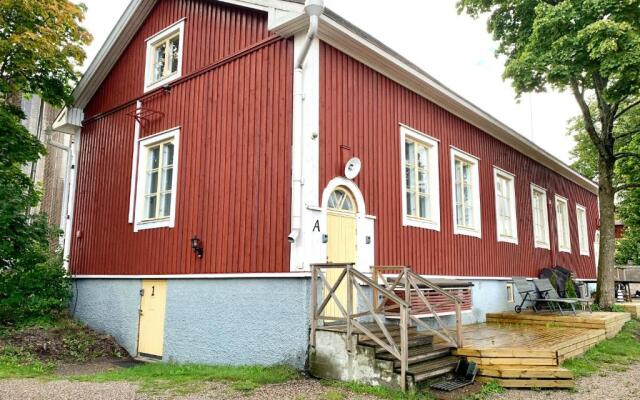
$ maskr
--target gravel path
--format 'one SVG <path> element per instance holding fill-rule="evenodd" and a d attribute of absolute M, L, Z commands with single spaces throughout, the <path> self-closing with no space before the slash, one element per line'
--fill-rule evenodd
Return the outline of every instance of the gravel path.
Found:
<path fill-rule="evenodd" d="M 64 380 L 54 381 L 43 381 L 35 379 L 12 379 L 8 380 L 0 380 L 0 400 L 75 400 L 81 399 L 102 400 L 149 400 L 153 399 L 190 400 L 203 400 L 207 399 L 226 400 L 317 400 L 379 400 L 374 397 L 354 394 L 339 389 L 323 387 L 319 382 L 311 380 L 301 380 L 279 385 L 267 385 L 257 389 L 249 394 L 241 393 L 222 383 L 207 383 L 199 393 L 180 396 L 170 393 L 151 395 L 137 392 L 138 386 L 134 384 L 121 382 L 95 383 L 77 382 Z"/>
<path fill-rule="evenodd" d="M 636 400 L 640 398 L 640 364 L 630 366 L 626 371 L 621 372 L 607 371 L 602 371 L 589 377 L 577 379 L 577 391 L 558 390 L 554 391 L 510 390 L 501 395 L 496 396 L 491 400 L 608 400 Z"/>
<path fill-rule="evenodd" d="M 200 392 L 179 396 L 174 393 L 150 394 L 138 392 L 138 385 L 122 382 L 92 383 L 63 380 L 45 381 L 34 379 L 10 379 L 0 381 L 0 400 L 74 400 L 81 399 L 104 400 L 203 400 L 207 399 L 226 400 L 355 400 L 377 400 L 372 396 L 358 395 L 340 389 L 323 387 L 319 382 L 309 379 L 300 380 L 279 385 L 268 385 L 261 387 L 250 393 L 241 393 L 222 383 L 212 382 L 204 384 Z M 503 394 L 494 396 L 491 400 L 637 400 L 640 396 L 640 365 L 634 365 L 625 371 L 619 372 L 610 371 L 579 379 L 576 392 L 564 391 L 508 390 Z"/>

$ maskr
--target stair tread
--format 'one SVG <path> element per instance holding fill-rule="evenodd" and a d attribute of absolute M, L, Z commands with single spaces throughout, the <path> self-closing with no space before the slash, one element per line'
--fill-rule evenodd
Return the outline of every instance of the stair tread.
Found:
<path fill-rule="evenodd" d="M 433 337 L 432 335 L 426 334 L 416 331 L 412 331 L 408 333 L 409 341 L 418 337 L 427 337 L 432 339 Z M 359 341 L 360 344 L 364 344 L 366 345 L 375 343 L 372 339 L 367 336 L 361 333 L 361 338 Z M 390 335 L 393 339 L 399 342 L 400 340 L 400 333 L 398 332 L 397 334 L 392 332 Z M 382 332 L 377 337 L 385 341 L 386 341 L 386 338 Z"/>
<path fill-rule="evenodd" d="M 431 360 L 416 364 L 410 365 L 407 371 L 408 373 L 416 375 L 447 368 L 455 368 L 460 358 L 453 356 L 447 356 L 439 359 Z"/>
<path fill-rule="evenodd" d="M 431 354 L 435 354 L 450 353 L 452 348 L 448 346 L 438 345 L 429 345 L 425 345 L 423 346 L 410 348 L 408 356 L 409 360 L 422 356 Z M 396 360 L 396 358 L 391 354 L 387 352 L 377 354 L 377 358 L 388 360 Z"/>

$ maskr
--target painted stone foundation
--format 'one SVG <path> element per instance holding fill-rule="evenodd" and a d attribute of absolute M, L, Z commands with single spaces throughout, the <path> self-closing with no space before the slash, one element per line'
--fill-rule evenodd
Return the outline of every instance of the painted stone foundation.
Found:
<path fill-rule="evenodd" d="M 300 278 L 276 279 L 253 279 L 170 280 L 168 287 L 165 327 L 164 358 L 170 361 L 196 363 L 244 365 L 253 364 L 287 364 L 300 369 L 304 368 L 307 355 L 309 324 L 308 320 L 309 280 Z"/>
<path fill-rule="evenodd" d="M 309 367 L 311 375 L 318 378 L 332 379 L 350 382 L 355 381 L 365 384 L 377 386 L 384 386 L 396 388 L 400 388 L 400 375 L 394 372 L 393 362 L 375 359 L 375 349 L 372 347 L 360 346 L 354 343 L 351 352 L 347 351 L 346 340 L 346 334 L 328 331 L 316 331 L 316 347 L 311 349 L 309 355 Z"/>
<path fill-rule="evenodd" d="M 74 282 L 73 292 L 74 296 L 70 304 L 72 316 L 85 323 L 91 328 L 101 333 L 109 334 L 132 355 L 137 354 L 137 343 L 141 281 L 137 279 L 79 279 Z"/>
<path fill-rule="evenodd" d="M 309 278 L 248 278 L 244 279 L 172 279 L 168 280 L 164 340 L 164 360 L 183 363 L 227 364 L 235 365 L 258 364 L 287 364 L 304 370 L 308 354 L 309 318 Z M 137 342 L 141 279 L 76 279 L 71 309 L 76 318 L 86 323 L 95 330 L 112 335 L 132 355 L 137 354 Z M 512 310 L 514 304 L 507 302 L 506 281 L 473 280 L 474 310 L 463 314 L 464 324 L 484 322 L 486 313 Z M 358 365 L 371 365 L 359 361 L 369 356 L 362 349 L 354 353 L 336 353 L 334 362 L 324 353 L 311 352 L 315 365 L 325 371 L 340 371 L 340 366 L 349 365 L 356 367 L 354 372 L 347 372 L 350 368 L 343 369 L 340 376 L 321 371 L 321 376 L 351 380 L 366 373 Z M 380 370 L 372 375 L 376 377 L 371 383 L 396 379 L 383 361 L 378 361 Z M 455 325 L 455 316 L 444 316 L 447 325 Z M 325 337 L 321 340 L 334 341 L 338 338 Z M 318 333 L 322 336 L 329 336 L 328 332 Z"/>
<path fill-rule="evenodd" d="M 262 278 L 256 279 L 168 279 L 164 331 L 164 350 L 163 359 L 169 362 L 242 365 L 259 364 L 265 365 L 286 364 L 303 370 L 307 359 L 309 327 L 308 317 L 309 301 L 309 280 L 301 278 Z M 75 317 L 97 331 L 111 335 L 132 355 L 137 355 L 137 348 L 141 279 L 76 279 L 71 309 Z"/>

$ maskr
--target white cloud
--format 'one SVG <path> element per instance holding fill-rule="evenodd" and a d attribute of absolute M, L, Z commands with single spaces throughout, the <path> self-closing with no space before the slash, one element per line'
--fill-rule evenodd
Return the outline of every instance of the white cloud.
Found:
<path fill-rule="evenodd" d="M 325 0 L 327 6 L 399 52 L 456 92 L 534 141 L 564 161 L 569 161 L 569 151 L 573 145 L 573 140 L 565 135 L 567 120 L 578 114 L 578 109 L 571 95 L 552 92 L 540 94 L 524 95 L 519 103 L 515 101 L 515 94 L 510 85 L 502 80 L 503 61 L 494 57 L 496 45 L 486 31 L 486 21 L 472 19 L 464 15 L 458 15 L 455 8 L 456 0 L 396 0 L 392 2 L 385 0 Z M 88 62 L 93 58 L 128 4 L 128 0 L 83 0 L 89 8 L 85 24 L 94 36 L 95 40 L 88 50 Z"/>

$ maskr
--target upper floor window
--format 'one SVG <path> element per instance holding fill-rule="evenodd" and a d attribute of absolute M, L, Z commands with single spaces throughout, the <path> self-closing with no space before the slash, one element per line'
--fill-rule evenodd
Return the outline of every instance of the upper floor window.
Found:
<path fill-rule="evenodd" d="M 181 76 L 182 57 L 183 42 L 184 20 L 178 22 L 163 30 L 147 40 L 146 62 L 145 75 L 145 91 L 156 88 L 177 79 Z"/>
<path fill-rule="evenodd" d="M 558 245 L 559 251 L 564 252 L 571 252 L 570 233 L 568 209 L 568 203 L 567 199 L 556 195 L 555 199 L 556 217 L 557 230 L 558 240 Z"/>
<path fill-rule="evenodd" d="M 402 126 L 401 131 L 402 160 L 403 174 L 402 187 L 403 193 L 402 197 L 403 203 L 403 225 L 439 230 L 440 228 L 438 153 L 438 141 L 406 127 Z"/>
<path fill-rule="evenodd" d="M 453 199 L 454 233 L 459 234 L 481 237 L 480 204 L 479 169 L 478 164 L 479 160 L 473 156 L 456 149 L 452 148 L 451 153 Z"/>
<path fill-rule="evenodd" d="M 585 207 L 580 205 L 576 205 L 577 225 L 578 229 L 579 247 L 581 255 L 590 256 L 589 247 L 588 231 L 587 222 L 587 212 Z"/>
<path fill-rule="evenodd" d="M 136 195 L 135 230 L 163 227 L 174 227 L 175 211 L 178 157 L 179 129 L 169 131 L 144 138 L 139 141 L 138 179 Z"/>
<path fill-rule="evenodd" d="M 531 189 L 532 214 L 534 237 L 534 247 L 548 249 L 550 249 L 549 236 L 548 211 L 547 204 L 547 197 L 546 190 L 532 184 Z"/>
<path fill-rule="evenodd" d="M 517 244 L 518 242 L 515 191 L 515 176 L 498 168 L 494 168 L 495 195 L 496 203 L 497 240 Z"/>

